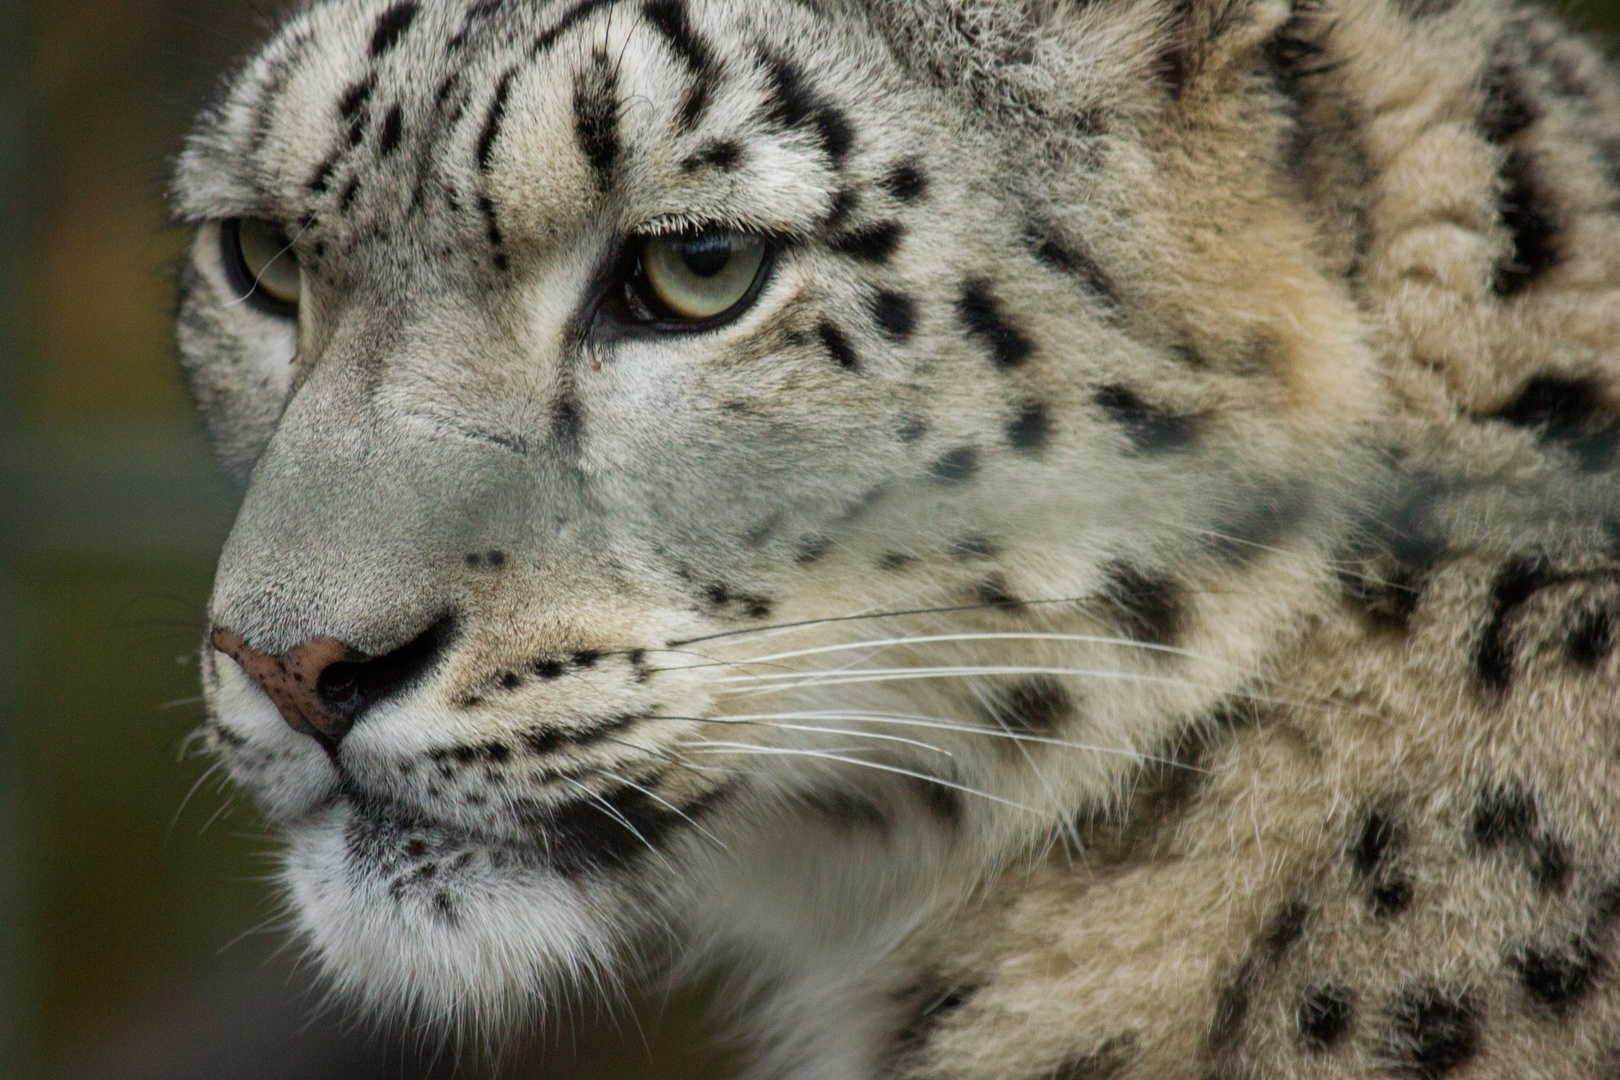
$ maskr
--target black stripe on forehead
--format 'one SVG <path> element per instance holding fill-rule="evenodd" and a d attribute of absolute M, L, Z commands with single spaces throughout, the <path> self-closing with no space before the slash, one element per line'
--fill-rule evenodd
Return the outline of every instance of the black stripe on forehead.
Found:
<path fill-rule="evenodd" d="M 598 48 L 593 53 L 591 65 L 577 74 L 574 81 L 573 107 L 575 115 L 575 133 L 582 152 L 595 174 L 599 189 L 606 191 L 611 185 L 615 163 L 619 155 L 618 132 L 618 103 L 615 71 L 605 50 Z"/>
<path fill-rule="evenodd" d="M 370 55 L 374 58 L 380 57 L 392 49 L 403 36 L 412 23 L 417 13 L 417 3 L 407 2 L 396 3 L 383 12 L 376 22 L 370 44 Z"/>
<path fill-rule="evenodd" d="M 476 159 L 480 172 L 487 172 L 495 141 L 498 136 L 512 79 L 517 68 L 509 68 L 500 78 L 482 127 L 476 149 Z"/>
<path fill-rule="evenodd" d="M 769 85 L 769 92 L 766 104 L 766 116 L 773 123 L 788 130 L 809 129 L 836 166 L 846 157 L 854 142 L 853 128 L 843 113 L 822 99 L 809 84 L 803 70 L 790 59 L 762 48 L 760 57 Z"/>
<path fill-rule="evenodd" d="M 697 126 L 719 81 L 720 65 L 708 43 L 690 24 L 684 0 L 650 0 L 642 7 L 644 17 L 666 40 L 671 48 L 684 62 L 693 76 L 680 112 L 681 131 L 690 131 Z"/>

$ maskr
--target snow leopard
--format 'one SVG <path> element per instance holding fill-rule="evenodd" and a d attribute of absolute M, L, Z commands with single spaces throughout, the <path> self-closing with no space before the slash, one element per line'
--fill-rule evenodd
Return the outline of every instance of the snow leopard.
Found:
<path fill-rule="evenodd" d="M 224 81 L 179 155 L 172 206 L 196 236 L 181 274 L 181 358 L 219 454 L 245 491 L 216 572 L 202 652 L 209 746 L 284 838 L 280 875 L 294 931 L 344 1001 L 422 1029 L 500 1034 L 642 972 L 725 973 L 717 1008 L 750 1045 L 749 1076 L 812 1078 L 1600 1077 L 1620 1074 L 1620 310 L 1620 78 L 1599 49 L 1539 9 L 1493 0 L 309 0 Z"/>

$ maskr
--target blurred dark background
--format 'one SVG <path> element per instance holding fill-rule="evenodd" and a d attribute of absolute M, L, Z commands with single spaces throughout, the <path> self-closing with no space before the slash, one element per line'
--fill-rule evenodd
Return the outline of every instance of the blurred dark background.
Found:
<path fill-rule="evenodd" d="M 409 1039 L 377 1039 L 324 1012 L 275 930 L 250 931 L 276 916 L 265 880 L 275 842 L 200 758 L 180 755 L 201 716 L 194 661 L 214 555 L 230 524 L 235 493 L 215 468 L 179 376 L 170 327 L 173 265 L 189 237 L 166 226 L 163 192 L 170 161 L 190 116 L 219 72 L 260 37 L 279 6 L 274 0 L 0 0 L 0 1077 L 304 1080 L 450 1076 L 454 1062 L 413 1052 Z M 728 1072 L 701 1024 L 691 995 L 654 996 L 612 1020 L 586 1009 L 506 1062 L 503 1076 L 716 1078 Z M 1620 41 L 1620 0 L 1585 0 L 1565 8 L 1591 31 Z M 461 1076 L 490 1072 L 463 1064 Z"/>

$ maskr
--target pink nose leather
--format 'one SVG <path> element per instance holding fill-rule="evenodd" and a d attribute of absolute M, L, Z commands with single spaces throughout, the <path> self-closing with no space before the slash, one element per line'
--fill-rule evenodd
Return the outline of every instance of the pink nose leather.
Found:
<path fill-rule="evenodd" d="M 277 656 L 249 647 L 241 636 L 222 628 L 214 628 L 209 639 L 213 647 L 228 656 L 266 693 L 288 724 L 296 731 L 335 742 L 346 732 L 350 722 L 349 717 L 322 696 L 318 688 L 320 674 L 335 663 L 363 661 L 370 658 L 335 638 L 326 637 L 310 639 Z"/>

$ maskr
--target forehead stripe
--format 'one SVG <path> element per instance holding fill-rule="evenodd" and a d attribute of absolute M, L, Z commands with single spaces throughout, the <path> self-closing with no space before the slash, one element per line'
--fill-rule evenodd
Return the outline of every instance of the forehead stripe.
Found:
<path fill-rule="evenodd" d="M 610 187 L 615 163 L 618 157 L 618 105 L 615 73 L 604 50 L 596 49 L 591 66 L 575 75 L 573 106 L 575 116 L 575 134 L 582 152 L 596 175 L 598 186 L 605 191 Z"/>
<path fill-rule="evenodd" d="M 377 20 L 370 44 L 370 55 L 374 58 L 380 57 L 392 49 L 408 29 L 413 21 L 417 12 L 417 4 L 413 2 L 397 3 L 385 11 Z"/>
<path fill-rule="evenodd" d="M 495 141 L 498 136 L 512 79 L 516 71 L 515 67 L 507 70 L 501 77 L 498 83 L 484 122 L 476 147 L 476 157 L 479 172 L 487 172 Z"/>
<path fill-rule="evenodd" d="M 688 90 L 680 112 L 681 131 L 693 131 L 702 116 L 719 80 L 720 65 L 708 43 L 694 30 L 689 21 L 684 0 L 649 0 L 642 8 L 644 17 L 666 40 L 671 48 L 682 60 L 693 75 L 693 82 Z"/>

